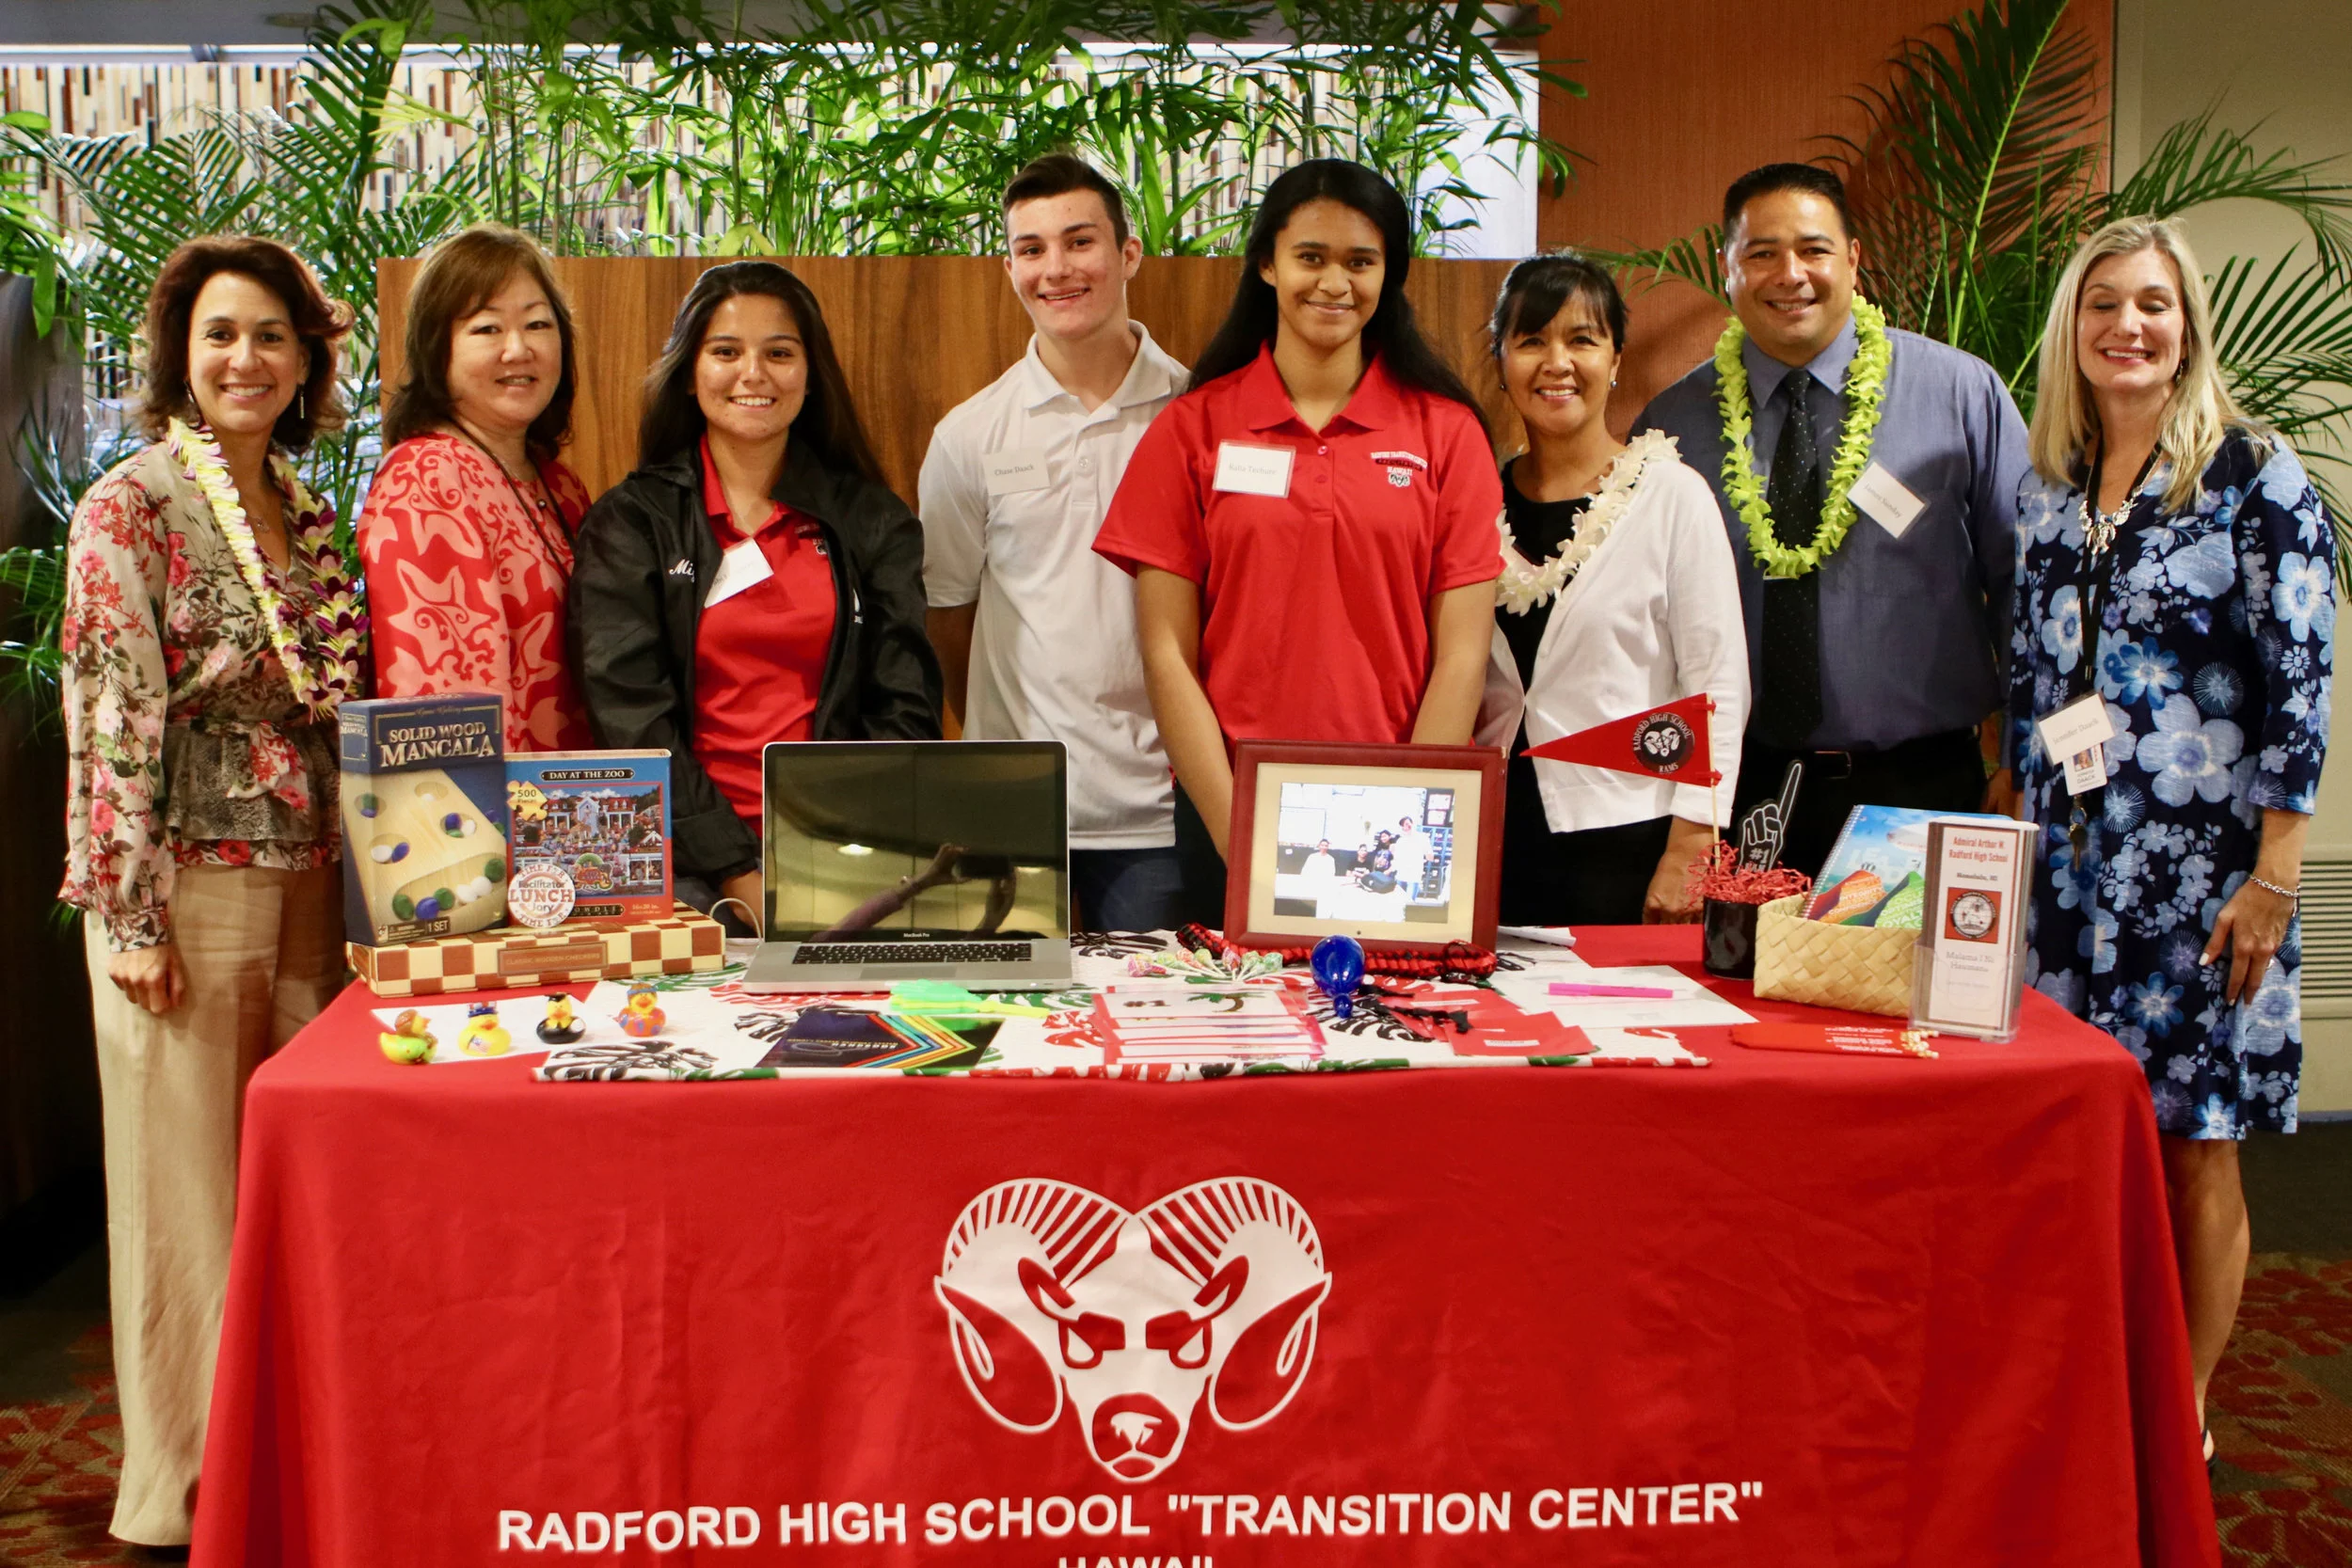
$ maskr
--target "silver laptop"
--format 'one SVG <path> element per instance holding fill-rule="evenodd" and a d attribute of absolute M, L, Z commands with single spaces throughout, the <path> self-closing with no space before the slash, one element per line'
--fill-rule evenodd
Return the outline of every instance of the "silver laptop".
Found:
<path fill-rule="evenodd" d="M 903 980 L 936 977 L 975 988 L 1025 989 L 1067 984 L 1071 975 L 1065 747 L 1058 741 L 856 741 L 770 744 L 764 752 L 765 937 L 743 983 L 753 991 L 884 989 Z"/>

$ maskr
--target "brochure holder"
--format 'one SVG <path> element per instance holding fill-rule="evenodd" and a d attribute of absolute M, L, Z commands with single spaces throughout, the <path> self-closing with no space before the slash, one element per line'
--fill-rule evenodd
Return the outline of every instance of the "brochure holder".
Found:
<path fill-rule="evenodd" d="M 2032 880 L 2035 829 L 2031 824 L 1956 817 L 1932 819 L 1928 826 L 1926 902 L 1914 970 L 1911 1022 L 1916 1028 L 2003 1041 L 2014 1036 L 2022 993 L 2025 930 Z"/>

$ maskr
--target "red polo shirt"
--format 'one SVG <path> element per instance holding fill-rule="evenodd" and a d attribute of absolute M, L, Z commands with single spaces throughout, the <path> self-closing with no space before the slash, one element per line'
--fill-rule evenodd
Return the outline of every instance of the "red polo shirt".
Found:
<path fill-rule="evenodd" d="M 1460 404 L 1396 383 L 1376 356 L 1345 406 L 1320 433 L 1309 430 L 1293 408 L 1268 346 L 1254 363 L 1176 400 L 1153 422 L 1130 460 L 1093 548 L 1127 570 L 1152 565 L 1200 584 L 1205 597 L 1200 673 L 1229 745 L 1244 737 L 1389 743 L 1408 741 L 1432 667 L 1427 602 L 1438 593 L 1498 578 L 1501 568 L 1497 522 L 1502 499 L 1496 461 L 1474 416 Z M 1221 444 L 1291 449 L 1288 494 L 1279 498 L 1215 488 Z"/>
<path fill-rule="evenodd" d="M 835 589 L 825 546 L 817 526 L 779 502 L 755 531 L 737 528 L 707 441 L 702 444 L 705 506 L 714 536 L 723 551 L 754 538 L 771 575 L 716 603 L 705 600 L 696 626 L 694 756 L 753 831 L 762 830 L 762 752 L 768 742 L 809 739 L 835 623 Z"/>

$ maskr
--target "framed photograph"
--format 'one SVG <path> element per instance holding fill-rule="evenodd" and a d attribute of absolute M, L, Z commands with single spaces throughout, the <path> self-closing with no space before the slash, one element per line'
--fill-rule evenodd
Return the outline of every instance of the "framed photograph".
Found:
<path fill-rule="evenodd" d="M 1243 946 L 1297 946 L 1335 933 L 1355 937 L 1372 950 L 1438 952 L 1455 942 L 1488 949 L 1495 945 L 1505 765 L 1502 752 L 1477 746 L 1359 745 L 1244 740 L 1236 747 L 1225 933 Z"/>

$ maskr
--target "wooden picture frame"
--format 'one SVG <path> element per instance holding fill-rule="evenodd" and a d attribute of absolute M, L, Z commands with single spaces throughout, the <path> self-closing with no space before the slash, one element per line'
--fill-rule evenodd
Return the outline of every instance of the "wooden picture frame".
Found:
<path fill-rule="evenodd" d="M 1369 745 L 1243 740 L 1236 748 L 1227 879 L 1226 940 L 1246 947 L 1295 947 L 1335 933 L 1354 936 L 1372 951 L 1439 954 L 1457 942 L 1492 950 L 1496 938 L 1506 761 L 1501 751 L 1481 746 Z M 1375 820 L 1393 809 L 1405 817 L 1382 864 Z M 1358 841 L 1327 852 L 1314 847 L 1336 825 Z M 1315 840 L 1285 840 L 1286 815 L 1292 832 L 1321 826 Z M 1413 818 L 1413 791 L 1420 791 L 1419 818 Z M 1406 835 L 1416 828 L 1423 843 L 1414 847 Z"/>

